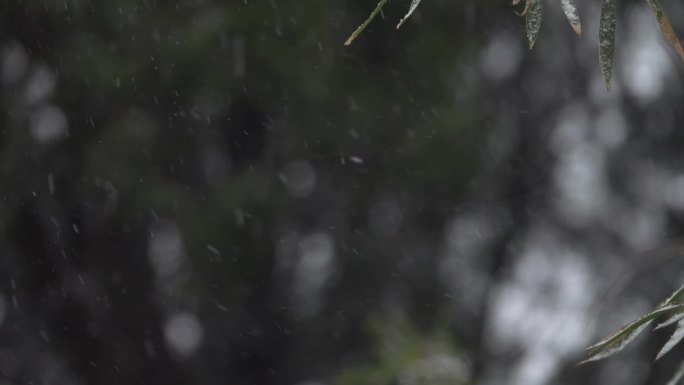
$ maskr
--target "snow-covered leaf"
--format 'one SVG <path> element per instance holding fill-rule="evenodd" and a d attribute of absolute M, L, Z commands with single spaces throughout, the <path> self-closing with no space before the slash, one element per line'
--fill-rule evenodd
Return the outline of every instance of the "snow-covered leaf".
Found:
<path fill-rule="evenodd" d="M 600 19 L 599 38 L 599 62 L 603 73 L 606 86 L 609 92 L 612 88 L 613 61 L 615 49 L 615 39 L 617 19 L 616 10 L 616 0 L 603 0 Z"/>
<path fill-rule="evenodd" d="M 589 352 L 589 358 L 581 362 L 581 364 L 606 358 L 611 356 L 622 350 L 650 325 L 654 319 L 664 314 L 684 309 L 684 305 L 668 305 L 659 308 L 645 315 L 633 322 L 625 326 L 615 333 L 594 345 L 588 348 Z"/>
<path fill-rule="evenodd" d="M 543 16 L 543 5 L 542 0 L 527 0 L 524 12 L 523 13 L 526 17 L 526 33 L 528 40 L 529 44 L 529 48 L 532 49 L 536 40 L 541 27 Z"/>
<path fill-rule="evenodd" d="M 581 37 L 581 24 L 579 14 L 576 5 L 575 0 L 561 0 L 561 4 L 564 12 L 571 26 L 577 35 Z"/>
<path fill-rule="evenodd" d="M 662 348 L 656 356 L 656 360 L 660 359 L 664 355 L 667 353 L 675 346 L 684 338 L 684 320 L 680 320 L 677 324 L 676 330 L 666 344 Z"/>
<path fill-rule="evenodd" d="M 662 328 L 666 327 L 683 319 L 684 319 L 684 311 L 682 311 L 674 314 L 665 321 L 657 325 L 654 329 L 654 330 L 658 330 Z"/>
<path fill-rule="evenodd" d="M 682 285 L 679 289 L 675 290 L 663 303 L 661 303 L 659 307 L 676 303 L 683 302 L 681 301 L 684 297 L 684 285 Z"/>
<path fill-rule="evenodd" d="M 410 7 L 407 13 L 399 22 L 396 27 L 398 30 L 402 25 L 414 12 L 417 8 L 421 1 L 422 0 L 412 0 Z"/>
<path fill-rule="evenodd" d="M 667 41 L 673 46 L 678 54 L 683 61 L 684 59 L 684 50 L 667 16 L 659 0 L 646 0 L 655 14 L 662 34 Z"/>

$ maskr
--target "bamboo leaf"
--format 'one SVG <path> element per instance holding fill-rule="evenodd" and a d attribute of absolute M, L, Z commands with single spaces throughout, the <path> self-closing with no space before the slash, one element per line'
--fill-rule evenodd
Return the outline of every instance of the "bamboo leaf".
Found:
<path fill-rule="evenodd" d="M 668 341 L 660 350 L 656 357 L 656 361 L 666 354 L 684 338 L 684 320 L 680 320 L 677 324 L 677 328 Z"/>
<path fill-rule="evenodd" d="M 588 348 L 590 357 L 578 364 L 582 364 L 603 359 L 611 356 L 621 351 L 650 325 L 655 318 L 667 313 L 684 309 L 684 305 L 669 305 L 659 308 L 647 314 L 625 326 L 615 333 L 594 345 Z"/>
<path fill-rule="evenodd" d="M 681 298 L 684 294 L 684 284 L 679 289 L 675 290 L 668 298 L 659 304 L 658 308 L 673 304 L 680 303 Z M 663 328 L 681 320 L 684 319 L 684 311 L 681 311 L 674 314 L 665 321 L 657 325 L 653 330 L 657 330 Z"/>
<path fill-rule="evenodd" d="M 561 4 L 564 12 L 569 22 L 575 33 L 579 36 L 581 36 L 581 24 L 579 14 L 574 0 L 561 0 Z"/>
<path fill-rule="evenodd" d="M 402 25 L 414 12 L 417 8 L 421 1 L 422 0 L 412 0 L 411 4 L 407 13 L 399 22 L 396 27 L 398 30 Z"/>
<path fill-rule="evenodd" d="M 600 19 L 599 38 L 599 60 L 608 92 L 612 89 L 613 60 L 615 49 L 615 39 L 617 19 L 616 10 L 616 0 L 603 0 Z"/>
<path fill-rule="evenodd" d="M 532 49 L 536 40 L 541 27 L 543 16 L 543 4 L 541 0 L 527 0 L 523 13 L 526 17 L 526 32 L 529 44 L 529 48 Z"/>
<path fill-rule="evenodd" d="M 684 310 L 683 312 L 679 312 L 674 314 L 669 318 L 665 321 L 657 325 L 654 329 L 654 330 L 658 330 L 662 328 L 666 327 L 683 319 L 684 319 Z"/>
<path fill-rule="evenodd" d="M 368 18 L 353 32 L 345 42 L 344 45 L 350 45 L 366 28 L 382 9 L 387 2 L 387 0 L 380 0 L 376 7 L 372 12 Z"/>
<path fill-rule="evenodd" d="M 665 39 L 674 47 L 680 57 L 684 62 L 684 50 L 667 16 L 659 0 L 646 0 L 655 14 L 658 23 L 662 34 Z"/>
<path fill-rule="evenodd" d="M 675 290 L 663 303 L 661 303 L 659 307 L 672 304 L 681 302 L 681 300 L 684 296 L 684 285 L 682 285 L 679 289 Z"/>

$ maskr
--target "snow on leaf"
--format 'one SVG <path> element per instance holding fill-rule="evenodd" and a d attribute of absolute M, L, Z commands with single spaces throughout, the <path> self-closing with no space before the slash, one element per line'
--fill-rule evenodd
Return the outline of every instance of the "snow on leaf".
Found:
<path fill-rule="evenodd" d="M 532 49 L 536 40 L 541 27 L 543 15 L 543 6 L 541 0 L 527 0 L 524 12 L 523 13 L 526 17 L 526 33 L 528 40 L 529 44 L 529 48 Z"/>
<path fill-rule="evenodd" d="M 617 20 L 616 9 L 616 0 L 603 0 L 600 19 L 599 38 L 599 60 L 608 92 L 612 89 L 612 85 L 613 61 L 615 49 L 615 37 Z"/>
<path fill-rule="evenodd" d="M 407 13 L 399 22 L 396 27 L 398 30 L 402 25 L 414 12 L 417 8 L 421 1 L 422 0 L 412 0 L 411 4 Z"/>
<path fill-rule="evenodd" d="M 667 353 L 684 338 L 684 320 L 680 320 L 677 324 L 676 330 L 666 344 L 660 350 L 656 357 L 656 361 Z"/>
<path fill-rule="evenodd" d="M 621 351 L 650 325 L 655 318 L 667 313 L 684 309 L 684 305 L 669 305 L 659 308 L 647 314 L 625 326 L 615 333 L 594 345 L 588 348 L 590 357 L 578 364 L 582 364 L 603 359 L 611 356 Z"/>
<path fill-rule="evenodd" d="M 581 37 L 581 24 L 579 14 L 574 0 L 561 0 L 561 4 L 564 12 L 571 26 L 577 35 Z"/>
<path fill-rule="evenodd" d="M 675 291 L 662 303 L 661 303 L 659 307 L 672 304 L 675 303 L 679 303 L 680 301 L 684 295 L 684 286 L 683 284 L 680 288 Z"/>
<path fill-rule="evenodd" d="M 676 385 L 680 383 L 680 382 L 684 377 L 684 363 L 682 363 L 677 371 L 667 384 L 668 385 Z"/>
<path fill-rule="evenodd" d="M 661 32 L 664 38 L 674 47 L 680 57 L 684 62 L 684 50 L 679 40 L 676 35 L 672 26 L 659 0 L 646 0 L 651 7 L 656 16 Z"/>
<path fill-rule="evenodd" d="M 669 297 L 658 305 L 658 309 L 665 306 L 679 303 L 681 298 L 684 294 L 684 284 L 679 289 L 675 290 Z M 657 325 L 653 330 L 657 330 L 663 328 L 681 320 L 684 319 L 684 311 L 679 311 L 674 314 L 665 321 Z"/>
<path fill-rule="evenodd" d="M 353 32 L 345 42 L 344 45 L 350 45 L 366 28 L 382 9 L 388 0 L 380 0 L 376 7 L 372 12 L 368 18 Z"/>
<path fill-rule="evenodd" d="M 665 321 L 657 325 L 654 329 L 654 330 L 658 330 L 662 328 L 666 327 L 683 319 L 684 319 L 684 311 L 673 314 L 670 318 L 669 318 Z"/>

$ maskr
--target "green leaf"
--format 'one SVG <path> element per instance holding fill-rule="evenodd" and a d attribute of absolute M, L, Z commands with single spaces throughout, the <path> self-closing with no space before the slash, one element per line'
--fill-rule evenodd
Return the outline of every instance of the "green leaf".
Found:
<path fill-rule="evenodd" d="M 606 86 L 609 92 L 612 88 L 613 61 L 615 49 L 615 39 L 617 19 L 616 10 L 616 0 L 603 0 L 600 19 L 599 38 L 599 62 L 603 73 Z"/>
<path fill-rule="evenodd" d="M 668 385 L 676 385 L 680 383 L 680 382 L 684 377 L 684 363 L 682 363 L 677 371 L 667 384 Z"/>
<path fill-rule="evenodd" d="M 372 12 L 368 18 L 354 31 L 344 43 L 346 45 L 350 45 L 366 28 L 382 9 L 388 0 L 380 0 L 376 7 Z"/>
<path fill-rule="evenodd" d="M 665 39 L 673 46 L 678 54 L 683 61 L 684 59 L 684 51 L 679 40 L 676 35 L 672 26 L 659 0 L 646 0 L 655 14 L 662 34 Z"/>
<path fill-rule="evenodd" d="M 581 24 L 579 14 L 574 0 L 561 0 L 561 4 L 564 12 L 571 26 L 577 35 L 581 37 Z"/>
<path fill-rule="evenodd" d="M 677 324 L 676 330 L 666 344 L 660 350 L 656 357 L 656 361 L 666 354 L 684 338 L 684 320 L 680 320 Z"/>
<path fill-rule="evenodd" d="M 532 49 L 536 40 L 541 27 L 543 16 L 543 4 L 541 0 L 527 0 L 524 12 L 523 13 L 526 17 L 526 33 L 528 40 L 529 44 L 529 48 Z"/>
<path fill-rule="evenodd" d="M 641 333 L 646 329 L 654 319 L 662 315 L 670 312 L 684 309 L 684 305 L 669 305 L 659 308 L 647 314 L 625 326 L 615 333 L 594 345 L 588 348 L 590 357 L 578 364 L 582 364 L 603 359 L 611 356 L 621 351 Z"/>
<path fill-rule="evenodd" d="M 665 307 L 663 306 L 679 303 L 681 298 L 684 294 L 684 285 L 678 289 L 673 292 L 669 297 L 658 305 L 658 308 Z M 674 314 L 665 321 L 657 325 L 653 330 L 657 330 L 663 328 L 681 320 L 684 319 L 684 311 L 681 311 Z"/>
<path fill-rule="evenodd" d="M 421 1 L 422 0 L 412 0 L 409 10 L 405 16 L 400 20 L 396 27 L 398 30 L 402 25 L 414 12 L 417 8 Z"/>

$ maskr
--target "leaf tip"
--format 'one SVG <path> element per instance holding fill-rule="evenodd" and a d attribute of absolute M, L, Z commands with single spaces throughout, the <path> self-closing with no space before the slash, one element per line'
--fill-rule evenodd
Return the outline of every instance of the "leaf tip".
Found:
<path fill-rule="evenodd" d="M 572 27 L 577 36 L 581 38 L 582 36 L 582 29 L 580 24 L 575 24 L 577 25 L 572 25 Z"/>

